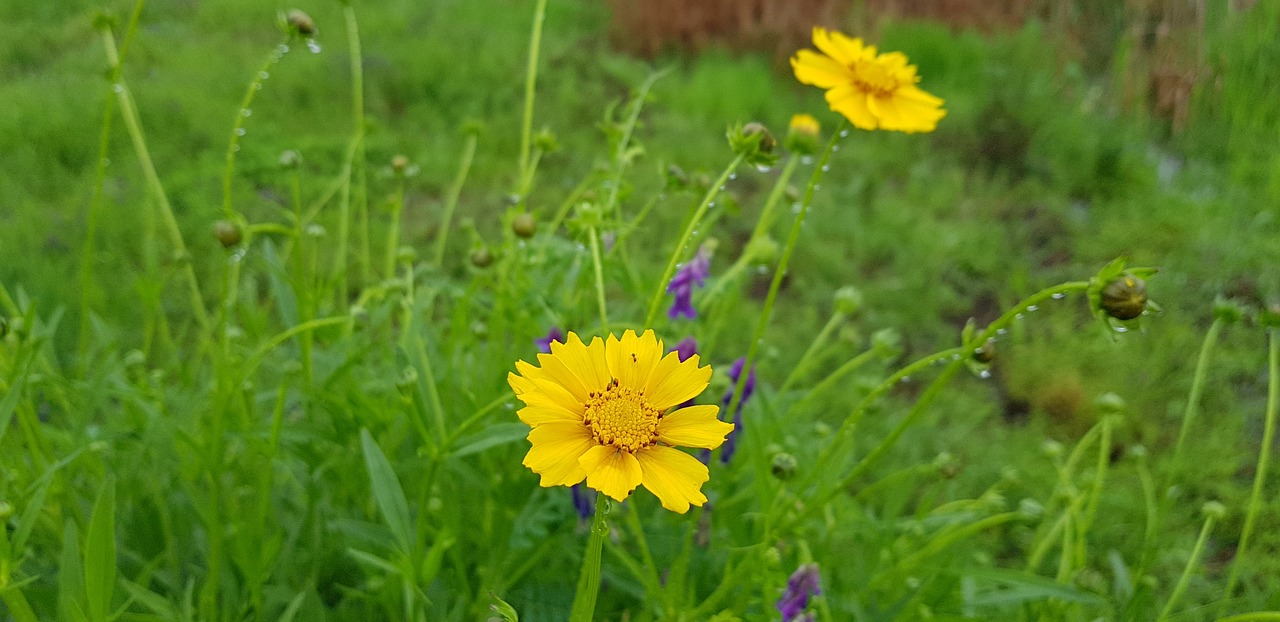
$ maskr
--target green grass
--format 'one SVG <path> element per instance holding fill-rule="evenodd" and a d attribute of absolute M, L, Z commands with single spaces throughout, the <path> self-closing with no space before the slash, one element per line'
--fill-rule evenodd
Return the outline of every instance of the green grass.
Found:
<path fill-rule="evenodd" d="M 590 1 L 548 3 L 532 129 L 552 133 L 559 148 L 541 154 L 528 195 L 516 206 L 531 3 L 463 2 L 356 4 L 364 82 L 366 181 L 342 171 L 356 135 L 343 4 L 304 6 L 319 26 L 317 54 L 296 39 L 256 94 L 235 157 L 229 213 L 223 210 L 222 173 L 240 98 L 282 36 L 275 9 L 248 2 L 146 5 L 122 66 L 149 149 L 190 257 L 177 257 L 118 106 L 113 103 L 89 281 L 79 280 L 105 106 L 114 95 L 94 12 L 108 11 L 120 41 L 130 3 L 0 3 L 0 143 L 6 146 L 0 186 L 0 318 L 0 517 L 0 620 L 483 620 L 498 597 L 529 621 L 566 619 L 589 537 L 564 488 L 543 489 L 520 462 L 529 447 L 506 376 L 552 326 L 600 335 L 603 298 L 611 330 L 654 328 L 669 345 L 693 335 L 716 374 L 700 402 L 715 403 L 732 386 L 726 369 L 757 342 L 757 394 L 747 403 L 738 453 L 729 465 L 712 462 L 708 508 L 673 515 L 643 491 L 610 510 L 596 620 L 776 620 L 774 605 L 797 565 L 814 560 L 823 574 L 818 620 L 957 619 L 1118 620 L 1201 619 L 1280 608 L 1274 481 L 1250 504 L 1270 387 L 1265 306 L 1280 300 L 1276 155 L 1275 6 L 1209 16 L 1204 45 L 1218 80 L 1201 80 L 1185 132 L 1121 103 L 1112 76 L 1083 68 L 1043 44 L 1056 36 L 1040 23 L 989 38 L 921 23 L 887 24 L 880 44 L 907 53 L 950 112 L 934 134 L 856 133 L 841 139 L 819 181 L 775 303 L 765 303 L 777 255 L 722 286 L 782 168 L 738 167 L 687 248 L 714 239 L 710 298 L 697 298 L 700 318 L 640 325 L 688 218 L 732 157 L 724 129 L 759 120 L 781 138 L 792 113 L 816 114 L 829 134 L 837 123 L 818 90 L 801 86 L 762 56 L 717 50 L 648 62 L 619 55 L 606 45 L 607 10 Z M 900 383 L 881 384 L 898 369 L 929 354 L 982 343 L 962 334 L 971 317 L 980 331 L 1039 289 L 1091 277 L 1116 256 L 1161 269 L 1147 287 L 1162 309 L 1117 334 L 1097 321 L 1081 287 L 1001 325 L 993 366 L 970 373 L 946 357 Z M 1172 454 L 1218 297 L 1238 300 L 1246 319 L 1221 326 L 1199 384 L 1203 390 L 1179 464 Z M 472 131 L 477 140 L 441 263 L 434 260 L 445 204 Z M 844 284 L 860 289 L 863 307 L 837 317 L 791 388 L 781 387 L 837 308 L 832 296 Z M 782 246 L 815 164 L 802 163 L 769 234 Z M 624 229 L 650 203 L 647 219 L 595 263 L 592 236 Z M 638 113 L 629 155 L 615 152 L 641 86 L 662 70 Z M 223 217 L 251 225 L 242 244 L 224 250 L 211 231 Z M 1234 595 L 1225 593 L 1247 514 L 1258 511 Z M 866 363 L 822 393 L 809 393 L 834 368 L 870 349 Z M 367 197 L 373 277 L 362 272 L 361 192 Z M 189 264 L 211 325 L 200 328 L 185 288 Z M 851 416 L 861 419 L 848 447 L 819 458 Z M 510 223 L 526 208 L 539 224 L 535 237 L 516 237 Z M 386 248 L 393 201 L 404 200 L 399 242 Z M 797 462 L 790 480 L 770 472 L 787 455 Z M 345 195 L 350 254 L 338 253 Z M 1207 525 L 1200 508 L 1211 500 L 1227 509 Z M 686 172 L 686 187 L 666 185 L 671 165 Z M 413 175 L 397 176 L 390 161 L 407 155 Z M 280 165 L 286 150 L 303 155 L 296 170 Z M 381 274 L 386 255 L 397 257 L 395 279 Z"/>

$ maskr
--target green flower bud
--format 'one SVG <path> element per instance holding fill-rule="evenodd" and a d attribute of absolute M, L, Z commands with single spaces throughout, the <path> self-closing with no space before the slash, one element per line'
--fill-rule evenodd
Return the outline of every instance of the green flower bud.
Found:
<path fill-rule="evenodd" d="M 489 266 L 493 263 L 494 258 L 492 253 L 486 246 L 482 246 L 473 250 L 470 256 L 470 260 L 473 265 L 478 268 L 485 268 Z"/>
<path fill-rule="evenodd" d="M 1115 393 L 1108 392 L 1098 396 L 1095 400 L 1095 405 L 1104 413 L 1119 413 L 1124 411 L 1126 407 L 1126 403 L 1124 399 Z"/>
<path fill-rule="evenodd" d="M 1215 318 L 1221 321 L 1225 324 L 1234 324 L 1239 322 L 1244 316 L 1244 307 L 1231 299 L 1219 296 L 1215 301 L 1213 307 L 1213 314 Z"/>
<path fill-rule="evenodd" d="M 1054 458 L 1061 456 L 1064 450 L 1063 446 L 1059 441 L 1048 439 L 1041 444 L 1041 453 L 1047 457 Z"/>
<path fill-rule="evenodd" d="M 685 171 L 675 164 L 669 164 L 665 172 L 665 185 L 668 190 L 681 190 L 688 186 L 690 182 L 689 178 Z"/>
<path fill-rule="evenodd" d="M 410 164 L 408 157 L 401 154 L 399 154 L 392 157 L 390 164 L 393 172 L 397 175 L 404 175 Z"/>
<path fill-rule="evenodd" d="M 961 467 L 959 460 L 954 455 L 949 452 L 943 452 L 937 455 L 931 464 L 937 469 L 940 476 L 948 480 L 953 479 L 959 474 Z"/>
<path fill-rule="evenodd" d="M 1274 303 L 1259 310 L 1257 316 L 1258 325 L 1264 328 L 1276 328 L 1280 327 L 1280 303 Z"/>
<path fill-rule="evenodd" d="M 775 139 L 762 124 L 753 122 L 739 127 L 731 128 L 728 134 L 730 145 L 734 152 L 742 157 L 749 164 L 757 166 L 770 166 L 777 160 L 777 156 L 773 153 L 777 144 Z"/>
<path fill-rule="evenodd" d="M 534 143 L 536 148 L 544 153 L 552 153 L 559 150 L 560 146 L 554 133 L 548 129 L 544 128 L 537 132 L 534 138 Z"/>
<path fill-rule="evenodd" d="M 891 328 L 886 328 L 876 331 L 871 338 L 871 346 L 881 358 L 890 359 L 895 358 L 900 355 L 902 347 L 900 334 L 895 330 Z"/>
<path fill-rule="evenodd" d="M 311 37 L 318 31 L 313 20 L 308 14 L 298 9 L 292 9 L 287 13 L 286 20 L 287 24 L 292 32 L 304 37 Z"/>
<path fill-rule="evenodd" d="M 795 153 L 806 155 L 817 153 L 820 131 L 820 125 L 816 118 L 807 114 L 795 114 L 790 120 L 786 142 L 787 149 Z"/>
<path fill-rule="evenodd" d="M 752 238 L 748 243 L 744 251 L 752 264 L 771 264 L 777 256 L 780 249 L 779 244 L 769 236 L 765 235 L 760 237 Z"/>
<path fill-rule="evenodd" d="M 763 124 L 756 122 L 750 122 L 743 126 L 742 130 L 742 134 L 748 138 L 757 135 L 761 136 L 758 143 L 760 151 L 766 154 L 772 153 L 776 147 L 777 143 L 776 140 Z"/>
<path fill-rule="evenodd" d="M 285 150 L 279 157 L 279 163 L 282 168 L 289 169 L 296 169 L 301 165 L 302 157 L 298 151 L 294 150 Z"/>
<path fill-rule="evenodd" d="M 792 454 L 785 452 L 780 452 L 773 455 L 770 469 L 773 476 L 780 480 L 786 481 L 794 476 L 798 468 L 798 464 L 796 459 Z"/>
<path fill-rule="evenodd" d="M 988 364 L 994 361 L 997 355 L 997 352 L 995 340 L 992 338 L 986 341 L 983 345 L 975 349 L 972 355 L 973 360 L 984 365 Z"/>
<path fill-rule="evenodd" d="M 525 239 L 531 238 L 535 235 L 537 228 L 537 222 L 534 216 L 528 212 L 521 212 L 515 216 L 512 222 L 512 231 L 519 237 Z"/>
<path fill-rule="evenodd" d="M 214 234 L 221 245 L 225 248 L 231 248 L 237 246 L 242 240 L 242 233 L 239 227 L 233 222 L 226 220 L 217 220 L 213 226 Z"/>
<path fill-rule="evenodd" d="M 847 316 L 852 316 L 858 313 L 863 305 L 864 299 L 863 294 L 855 287 L 851 285 L 847 285 L 836 290 L 834 297 L 836 310 L 840 313 Z"/>
<path fill-rule="evenodd" d="M 411 246 L 401 246 L 397 249 L 396 260 L 398 264 L 412 264 L 417 258 L 417 251 Z"/>
<path fill-rule="evenodd" d="M 1120 277 L 1109 282 L 1103 289 L 1101 293 L 1101 307 L 1108 316 L 1120 320 L 1129 320 L 1139 317 L 1146 308 L 1148 300 L 1145 281 L 1125 271 Z"/>
<path fill-rule="evenodd" d="M 1207 518 L 1215 520 L 1220 520 L 1226 515 L 1227 509 L 1223 504 L 1217 501 L 1207 501 L 1202 507 L 1202 513 Z"/>

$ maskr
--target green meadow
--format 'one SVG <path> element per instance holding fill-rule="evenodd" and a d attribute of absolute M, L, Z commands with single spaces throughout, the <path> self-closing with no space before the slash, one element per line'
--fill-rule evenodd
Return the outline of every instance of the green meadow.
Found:
<path fill-rule="evenodd" d="M 0 621 L 493 620 L 505 621 L 1280 620 L 1280 475 L 1272 463 L 1280 386 L 1280 3 L 1197 3 L 1197 29 L 1176 34 L 1190 80 L 1172 117 L 1145 68 L 1158 27 L 1116 7 L 1104 31 L 1054 19 L 989 33 L 910 19 L 821 24 L 906 56 L 947 112 L 932 132 L 859 130 L 769 51 L 713 46 L 641 59 L 618 48 L 607 3 L 573 0 L 257 2 L 0 1 Z M 571 345 L 651 330 L 664 346 L 696 349 L 669 382 L 711 371 L 691 401 L 736 424 L 728 441 L 677 444 L 655 432 L 646 449 L 683 452 L 695 476 L 693 507 L 673 510 L 652 473 L 622 501 L 600 484 L 610 473 L 569 456 L 585 483 L 570 489 L 531 467 L 545 424 L 528 425 L 543 396 L 586 418 L 585 444 L 611 446 L 591 420 L 632 387 L 624 373 L 592 386 Z M 819 121 L 817 137 L 792 122 L 798 113 Z M 677 421 L 676 410 L 644 406 L 657 421 Z M 694 315 L 675 313 L 683 286 Z M 604 406 L 573 406 L 578 390 Z"/>

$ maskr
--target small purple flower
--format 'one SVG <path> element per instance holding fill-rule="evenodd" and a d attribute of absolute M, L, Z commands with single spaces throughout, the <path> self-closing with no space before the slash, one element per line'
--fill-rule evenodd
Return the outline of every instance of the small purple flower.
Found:
<path fill-rule="evenodd" d="M 553 326 L 549 331 L 546 337 L 533 340 L 538 349 L 540 353 L 550 353 L 551 349 L 551 343 L 556 342 L 563 343 L 565 338 L 564 334 L 559 327 Z"/>
<path fill-rule="evenodd" d="M 692 355 L 697 354 L 697 341 L 692 337 L 687 337 L 676 344 L 672 351 L 676 352 L 680 363 L 688 360 Z"/>
<path fill-rule="evenodd" d="M 710 252 L 705 249 L 700 249 L 691 260 L 682 266 L 671 279 L 666 291 L 674 294 L 675 300 L 668 312 L 669 318 L 674 319 L 683 316 L 693 320 L 698 314 L 692 305 L 692 297 L 694 286 L 702 287 L 710 271 Z"/>
<path fill-rule="evenodd" d="M 786 590 L 777 603 L 777 608 L 782 616 L 782 622 L 800 622 L 804 619 L 801 614 L 807 606 L 811 597 L 821 593 L 819 570 L 816 563 L 807 563 L 798 567 L 788 580 Z"/>
<path fill-rule="evenodd" d="M 594 494 L 588 491 L 584 482 L 571 486 L 572 501 L 581 521 L 590 520 L 594 514 Z"/>
<path fill-rule="evenodd" d="M 730 432 L 722 446 L 721 459 L 722 463 L 729 463 L 736 449 L 736 438 L 742 428 L 742 422 L 741 415 L 744 405 L 754 392 L 756 377 L 753 365 L 744 384 L 742 394 L 735 409 L 733 417 L 734 429 Z M 728 409 L 745 363 L 745 358 L 739 358 L 733 364 L 728 372 L 728 376 L 731 380 L 730 388 L 722 398 L 723 409 Z"/>

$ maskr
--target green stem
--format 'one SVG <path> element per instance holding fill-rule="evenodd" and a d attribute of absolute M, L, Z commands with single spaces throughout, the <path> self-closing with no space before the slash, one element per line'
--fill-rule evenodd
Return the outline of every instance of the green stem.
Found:
<path fill-rule="evenodd" d="M 1229 617 L 1220 618 L 1215 622 L 1280 622 L 1280 612 L 1268 611 L 1260 611 L 1229 616 Z"/>
<path fill-rule="evenodd" d="M 736 413 L 754 362 L 764 332 L 771 318 L 771 313 L 787 271 L 814 194 L 835 146 L 846 126 L 847 121 L 843 121 L 830 138 L 815 167 L 809 181 L 798 211 L 793 221 L 784 249 L 774 272 L 762 311 L 756 323 L 745 360 L 728 405 L 727 413 Z"/>
<path fill-rule="evenodd" d="M 225 216 L 240 224 L 243 218 L 233 207 L 232 192 L 232 185 L 236 154 L 239 152 L 239 139 L 244 133 L 243 126 L 245 121 L 251 113 L 251 107 L 257 92 L 261 90 L 264 82 L 273 66 L 288 52 L 288 46 L 283 44 L 273 49 L 261 66 L 253 75 L 234 117 L 233 126 L 227 146 L 222 184 L 223 198 L 223 211 Z"/>
<path fill-rule="evenodd" d="M 634 99 L 629 116 L 623 127 L 614 155 L 612 180 L 609 186 L 610 190 L 602 211 L 606 218 L 618 216 L 613 212 L 618 205 L 619 193 L 622 185 L 622 178 L 630 159 L 627 154 L 633 132 L 644 103 L 654 83 L 666 74 L 669 69 L 652 73 L 640 87 Z"/>
<path fill-rule="evenodd" d="M 657 317 L 658 310 L 665 295 L 668 283 L 674 273 L 679 260 L 684 256 L 685 247 L 697 228 L 710 205 L 730 176 L 744 160 L 743 155 L 736 155 L 729 165 L 724 169 L 719 177 L 713 182 L 703 199 L 690 218 L 660 279 L 655 293 L 651 299 L 643 327 L 652 327 Z"/>
<path fill-rule="evenodd" d="M 955 543 L 986 530 L 1017 519 L 1021 515 L 1017 512 L 1007 512 L 989 516 L 958 528 L 934 538 L 911 554 L 903 558 L 889 570 L 881 574 L 873 583 L 879 583 L 891 577 L 900 575 L 904 571 L 909 571 L 931 556 L 935 555 Z"/>
<path fill-rule="evenodd" d="M 442 265 L 444 258 L 453 215 L 456 209 L 462 189 L 469 172 L 474 156 L 478 139 L 475 132 L 468 132 L 457 174 L 447 192 L 445 199 L 444 210 L 436 243 L 434 262 L 437 266 Z"/>
<path fill-rule="evenodd" d="M 569 622 L 590 622 L 593 618 L 595 607 L 600 585 L 602 546 L 609 529 L 604 518 L 609 511 L 609 500 L 601 493 L 597 493 L 594 515 L 574 600 L 569 618 Z"/>
<path fill-rule="evenodd" d="M 855 356 L 832 372 L 816 385 L 807 391 L 803 397 L 790 407 L 790 412 L 798 412 L 804 406 L 829 389 L 845 376 L 863 365 L 877 355 L 877 350 L 869 349 Z"/>
<path fill-rule="evenodd" d="M 537 0 L 531 31 L 527 62 L 522 123 L 521 143 L 518 163 L 520 172 L 519 185 L 516 193 L 522 204 L 532 182 L 533 170 L 530 154 L 532 143 L 532 129 L 534 109 L 534 100 L 543 24 L 545 20 L 547 0 Z"/>
<path fill-rule="evenodd" d="M 343 2 L 343 15 L 348 38 L 352 87 L 352 113 L 358 139 L 355 145 L 355 152 L 353 160 L 355 179 L 352 188 L 353 200 L 355 204 L 360 250 L 360 265 L 363 284 L 368 284 L 372 279 L 372 271 L 367 194 L 367 174 L 366 159 L 364 89 L 362 52 L 357 20 L 353 5 L 349 2 Z"/>
<path fill-rule="evenodd" d="M 794 383 L 798 381 L 803 372 L 807 370 L 818 350 L 828 342 L 831 334 L 846 318 L 845 314 L 835 310 L 824 326 L 816 336 L 802 356 L 794 365 L 791 372 L 783 382 L 778 392 L 785 393 Z"/>
<path fill-rule="evenodd" d="M 393 280 L 396 276 L 396 259 L 398 251 L 401 225 L 401 218 L 404 206 L 405 188 L 405 179 L 403 174 L 398 174 L 395 195 L 392 199 L 390 220 L 388 228 L 387 239 L 385 247 L 384 268 L 384 280 Z"/>
<path fill-rule="evenodd" d="M 116 94 L 121 113 L 149 190 L 159 205 L 164 227 L 182 267 L 181 271 L 187 284 L 191 310 L 202 332 L 207 331 L 210 323 L 192 263 L 192 258 L 186 246 L 172 207 L 150 156 L 136 107 L 127 84 L 121 77 L 113 83 L 112 89 Z M 103 27 L 101 33 L 109 65 L 114 69 L 120 66 L 120 60 L 112 33 L 108 27 Z"/>
<path fill-rule="evenodd" d="M 1268 330 L 1270 339 L 1269 356 L 1269 384 L 1264 423 L 1264 428 L 1253 485 L 1244 523 L 1229 577 L 1225 594 L 1227 598 L 1231 597 L 1238 581 L 1241 567 L 1241 561 L 1245 556 L 1246 550 L 1253 531 L 1261 504 L 1263 488 L 1269 467 L 1270 453 L 1276 430 L 1277 413 L 1280 409 L 1280 329 L 1272 328 Z"/>
<path fill-rule="evenodd" d="M 1169 599 L 1158 617 L 1156 622 L 1162 622 L 1168 618 L 1177 603 L 1183 595 L 1187 587 L 1193 569 L 1197 566 L 1209 535 L 1216 521 L 1215 516 L 1211 514 L 1206 517 L 1199 535 L 1191 554 Z"/>
<path fill-rule="evenodd" d="M 1192 422 L 1196 415 L 1205 383 L 1211 353 L 1216 343 L 1218 335 L 1223 325 L 1222 320 L 1215 318 L 1204 338 L 1195 367 L 1192 385 L 1184 412 L 1171 463 L 1172 477 L 1177 477 L 1181 471 L 1183 451 L 1188 437 Z"/>
<path fill-rule="evenodd" d="M 593 225 L 588 231 L 594 267 L 596 296 L 600 317 L 602 333 L 607 333 L 609 329 L 609 324 L 607 316 L 605 291 L 603 275 L 603 263 L 600 250 L 599 236 L 597 231 Z"/>

